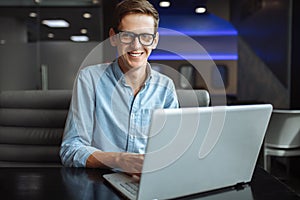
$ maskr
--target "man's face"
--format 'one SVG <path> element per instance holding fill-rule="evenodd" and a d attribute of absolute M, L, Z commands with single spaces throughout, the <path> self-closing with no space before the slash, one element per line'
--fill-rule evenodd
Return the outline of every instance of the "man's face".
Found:
<path fill-rule="evenodd" d="M 158 34 L 156 34 L 154 40 L 152 44 L 148 46 L 141 44 L 138 37 L 134 37 L 131 43 L 125 43 L 121 41 L 119 35 L 124 33 L 119 32 L 121 33 L 112 39 L 111 40 L 113 46 L 117 46 L 119 57 L 119 64 L 124 73 L 132 69 L 145 68 L 149 57 L 152 51 L 156 47 L 158 40 Z M 152 16 L 141 14 L 131 14 L 124 16 L 117 31 L 123 31 L 136 34 L 140 34 L 144 33 L 149 34 L 154 34 L 155 30 L 154 25 L 154 19 Z M 111 28 L 110 35 L 112 37 L 115 33 Z M 143 38 L 148 37 L 143 35 L 139 38 L 143 41 Z M 126 32 L 125 35 L 126 37 Z"/>

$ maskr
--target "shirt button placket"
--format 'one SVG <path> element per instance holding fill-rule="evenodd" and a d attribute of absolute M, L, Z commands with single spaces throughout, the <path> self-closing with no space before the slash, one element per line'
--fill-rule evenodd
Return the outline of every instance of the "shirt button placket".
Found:
<path fill-rule="evenodd" d="M 128 140 L 129 142 L 128 147 L 128 151 L 134 152 L 138 151 L 134 148 L 136 148 L 135 142 L 138 129 L 137 131 L 137 128 L 138 120 L 140 120 L 138 115 L 139 105 L 140 98 L 138 93 L 133 100 L 131 109 L 130 120 L 130 129 Z"/>
<path fill-rule="evenodd" d="M 133 152 L 134 148 L 133 150 L 134 142 L 134 132 L 135 126 L 134 128 L 135 124 L 134 126 L 135 115 L 134 112 L 131 112 L 130 119 L 130 126 L 129 130 L 128 143 L 128 150 L 129 152 Z"/>

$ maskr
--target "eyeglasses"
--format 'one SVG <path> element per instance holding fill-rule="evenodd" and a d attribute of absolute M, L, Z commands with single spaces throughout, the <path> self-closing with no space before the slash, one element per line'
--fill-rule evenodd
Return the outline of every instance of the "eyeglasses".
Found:
<path fill-rule="evenodd" d="M 142 44 L 144 46 L 148 46 L 152 45 L 156 36 L 156 34 L 144 33 L 138 34 L 132 33 L 134 32 L 124 31 L 119 31 L 119 30 L 115 32 L 119 35 L 119 37 L 121 42 L 125 44 L 129 44 L 133 42 L 137 36 L 141 45 Z"/>

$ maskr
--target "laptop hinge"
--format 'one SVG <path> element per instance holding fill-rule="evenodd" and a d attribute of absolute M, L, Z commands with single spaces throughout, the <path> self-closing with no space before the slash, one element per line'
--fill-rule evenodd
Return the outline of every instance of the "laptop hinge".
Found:
<path fill-rule="evenodd" d="M 242 182 L 238 183 L 234 186 L 235 189 L 239 191 L 240 190 L 242 190 L 248 186 L 248 183 Z"/>

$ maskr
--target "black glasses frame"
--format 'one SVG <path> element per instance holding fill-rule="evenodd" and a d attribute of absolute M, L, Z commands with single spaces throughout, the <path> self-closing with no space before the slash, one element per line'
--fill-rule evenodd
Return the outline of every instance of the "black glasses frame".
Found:
<path fill-rule="evenodd" d="M 156 33 L 154 34 L 147 33 L 143 33 L 137 34 L 129 31 L 125 31 L 117 30 L 114 29 L 115 33 L 119 35 L 119 38 L 122 43 L 126 44 L 130 44 L 136 39 L 134 38 L 138 38 L 138 39 L 141 45 L 142 44 L 144 46 L 151 46 L 153 43 L 156 37 Z M 126 33 L 133 36 L 132 38 L 133 38 L 131 42 L 123 42 L 121 39 L 121 34 L 119 33 Z M 152 38 L 152 42 L 149 44 L 143 44 L 143 42 L 142 42 L 140 37 L 142 36 L 143 35 L 151 36 Z"/>

